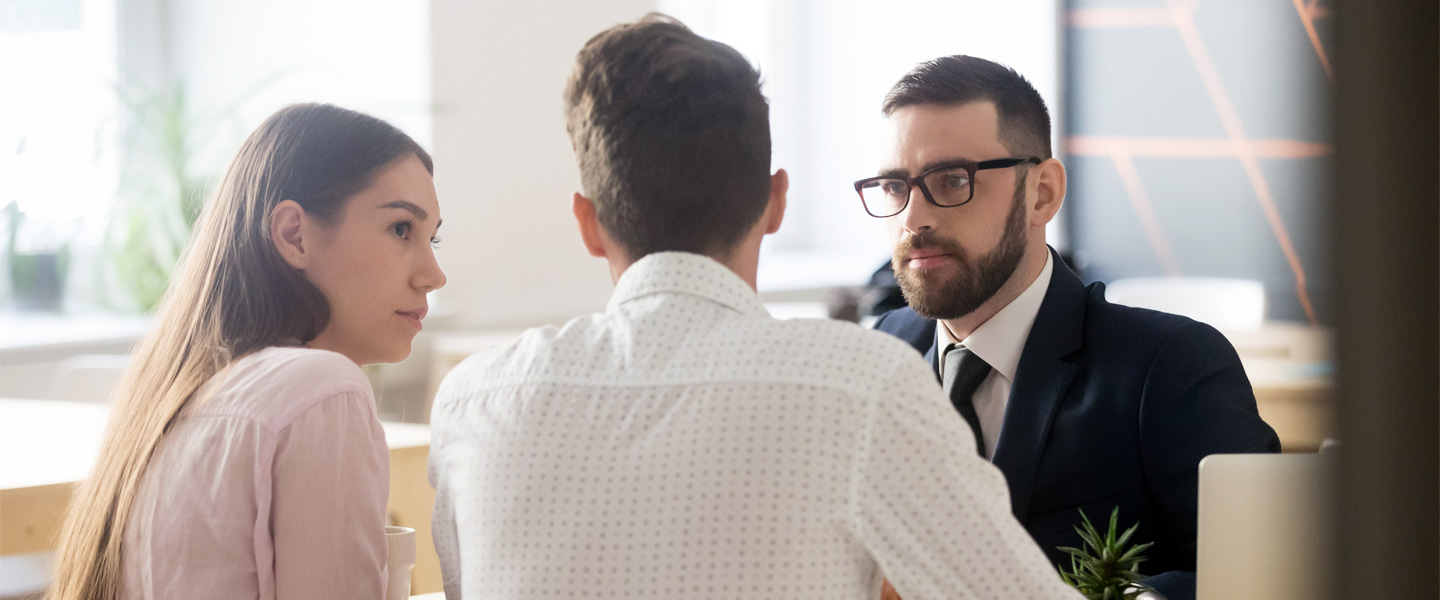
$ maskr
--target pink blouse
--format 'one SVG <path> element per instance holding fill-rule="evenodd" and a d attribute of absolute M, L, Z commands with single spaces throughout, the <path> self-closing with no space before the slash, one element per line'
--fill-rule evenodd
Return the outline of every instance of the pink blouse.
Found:
<path fill-rule="evenodd" d="M 271 347 L 243 358 L 203 386 L 199 402 L 186 407 L 158 446 L 146 470 L 124 535 L 122 599 L 379 599 L 384 597 L 386 552 L 384 533 L 390 459 L 370 385 L 361 369 L 341 354 L 316 349 Z"/>

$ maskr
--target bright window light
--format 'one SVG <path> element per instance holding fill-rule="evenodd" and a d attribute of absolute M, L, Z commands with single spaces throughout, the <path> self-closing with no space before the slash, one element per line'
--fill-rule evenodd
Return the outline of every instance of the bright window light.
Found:
<path fill-rule="evenodd" d="M 114 0 L 23 0 L 9 3 L 0 24 L 0 127 L 0 207 L 16 201 L 30 223 L 16 240 L 19 250 L 33 250 L 25 246 L 61 245 L 78 232 L 80 220 L 95 217 L 100 222 L 115 198 L 119 174 L 117 127 L 116 5 Z"/>

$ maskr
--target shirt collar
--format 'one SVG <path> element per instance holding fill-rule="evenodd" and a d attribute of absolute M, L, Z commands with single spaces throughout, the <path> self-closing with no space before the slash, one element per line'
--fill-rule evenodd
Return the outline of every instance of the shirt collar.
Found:
<path fill-rule="evenodd" d="M 958 342 L 968 348 L 1008 380 L 1013 381 L 1026 342 L 1048 288 L 1053 269 L 1053 258 L 1048 251 L 1046 263 L 1039 275 L 1022 293 L 963 340 Z M 941 355 L 949 345 L 957 343 L 942 322 L 937 322 L 937 347 Z"/>
<path fill-rule="evenodd" d="M 692 253 L 668 251 L 648 254 L 628 267 L 617 282 L 606 310 L 614 310 L 626 302 L 654 294 L 675 293 L 687 294 L 712 301 L 744 314 L 759 316 L 770 316 L 755 291 L 732 270 L 709 257 Z"/>

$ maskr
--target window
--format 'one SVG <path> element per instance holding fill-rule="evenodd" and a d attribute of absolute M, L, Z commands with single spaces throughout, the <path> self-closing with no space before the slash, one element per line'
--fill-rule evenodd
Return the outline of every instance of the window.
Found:
<path fill-rule="evenodd" d="M 85 218 L 106 213 L 113 200 L 119 177 L 117 115 L 116 6 L 114 0 L 16 0 L 0 4 L 0 96 L 0 207 L 15 201 L 27 220 L 13 240 L 16 252 L 50 252 L 69 242 L 97 243 L 104 220 Z"/>
<path fill-rule="evenodd" d="M 356 0 L 340 11 L 324 0 L 262 0 L 242 3 L 145 0 L 0 0 L 0 165 L 0 208 L 13 201 L 26 216 L 13 238 L 16 253 L 54 252 L 65 246 L 65 309 L 74 312 L 103 307 L 144 311 L 155 305 L 189 232 L 181 214 L 209 193 L 245 136 L 275 109 L 296 102 L 329 102 L 388 118 L 427 146 L 431 137 L 428 25 L 428 3 L 423 0 Z M 6 257 L 0 256 L 0 308 L 27 308 L 21 283 L 11 284 Z M 0 218 L 0 254 L 9 249 L 11 218 Z"/>

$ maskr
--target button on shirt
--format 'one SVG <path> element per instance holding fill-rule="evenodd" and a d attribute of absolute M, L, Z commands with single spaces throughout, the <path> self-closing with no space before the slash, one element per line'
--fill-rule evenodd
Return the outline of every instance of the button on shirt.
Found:
<path fill-rule="evenodd" d="M 695 254 L 657 252 L 626 269 L 605 312 L 528 332 L 507 347 L 467 359 L 444 380 L 434 404 L 430 475 L 437 494 L 433 529 L 448 598 L 878 598 L 883 576 L 908 600 L 968 598 L 1077 598 L 1012 516 L 1003 475 L 975 454 L 972 436 L 912 349 L 889 336 L 832 320 L 773 320 L 748 285 L 722 264 Z"/>
<path fill-rule="evenodd" d="M 1025 344 L 1047 291 L 1053 269 L 1053 259 L 1047 251 L 1046 263 L 1040 274 L 1022 293 L 963 340 L 957 341 L 941 321 L 936 328 L 937 342 L 936 372 L 944 373 L 945 349 L 954 344 L 962 344 L 992 367 L 992 371 L 971 396 L 983 435 L 983 444 L 987 458 L 993 456 L 1001 431 L 1010 393 Z"/>

